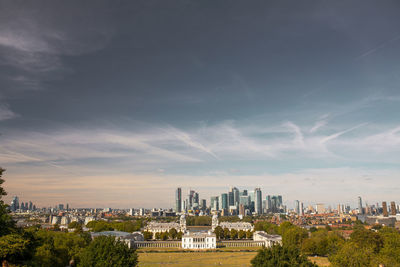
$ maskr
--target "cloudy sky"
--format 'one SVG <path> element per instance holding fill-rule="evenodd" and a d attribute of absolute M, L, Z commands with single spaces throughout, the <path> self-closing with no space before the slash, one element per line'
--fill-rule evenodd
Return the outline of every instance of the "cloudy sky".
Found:
<path fill-rule="evenodd" d="M 147 1 L 0 1 L 0 166 L 7 169 L 5 176 L 8 202 L 14 194 L 24 201 L 31 200 L 42 207 L 67 202 L 74 207 L 172 207 L 175 187 L 196 189 L 204 199 L 226 190 L 231 186 L 250 189 L 260 185 L 264 194 L 281 194 L 290 207 L 296 198 L 308 204 L 319 202 L 333 205 L 340 203 L 355 204 L 359 195 L 370 204 L 383 201 L 400 201 L 400 2 L 394 1 Z"/>

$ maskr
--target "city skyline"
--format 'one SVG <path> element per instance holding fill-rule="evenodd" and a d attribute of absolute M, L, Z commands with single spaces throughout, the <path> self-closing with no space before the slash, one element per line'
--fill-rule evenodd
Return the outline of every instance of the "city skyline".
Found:
<path fill-rule="evenodd" d="M 68 203 L 75 207 L 174 207 L 175 187 L 194 188 L 208 200 L 213 196 L 218 196 L 230 186 L 252 190 L 259 186 L 263 193 L 282 195 L 291 206 L 296 200 L 335 205 L 340 202 L 356 206 L 358 195 L 367 203 L 400 201 L 398 197 L 400 170 L 400 94 L 399 89 L 400 45 L 398 3 L 390 1 L 376 5 L 371 2 L 359 1 L 340 3 L 314 1 L 290 4 L 278 2 L 250 3 L 226 1 L 188 1 L 184 3 L 176 1 L 143 3 L 131 2 L 112 7 L 99 3 L 24 3 L 3 1 L 0 6 L 3 11 L 0 16 L 0 166 L 8 170 L 4 173 L 7 204 L 14 196 L 27 199 L 41 207 L 49 203 Z"/>

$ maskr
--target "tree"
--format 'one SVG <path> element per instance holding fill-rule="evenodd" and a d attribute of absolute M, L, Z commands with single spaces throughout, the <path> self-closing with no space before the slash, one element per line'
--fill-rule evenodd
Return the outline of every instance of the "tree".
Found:
<path fill-rule="evenodd" d="M 75 229 L 81 227 L 81 224 L 77 223 L 79 222 L 74 221 L 68 224 L 68 226 L 69 229 Z"/>
<path fill-rule="evenodd" d="M 171 239 L 176 239 L 178 233 L 176 229 L 174 228 L 173 228 L 169 230 L 169 235 Z"/>
<path fill-rule="evenodd" d="M 2 188 L 2 184 L 4 183 L 4 179 L 1 178 L 3 173 L 6 170 L 0 167 L 0 237 L 4 235 L 10 234 L 15 228 L 15 223 L 10 214 L 10 212 L 7 205 L 5 205 L 2 199 L 3 196 L 7 195 L 6 191 Z"/>
<path fill-rule="evenodd" d="M 124 243 L 118 240 L 111 236 L 101 236 L 94 239 L 89 246 L 85 248 L 81 255 L 81 260 L 79 266 L 86 267 L 94 267 L 113 266 L 117 267 L 132 266 L 136 266 L 138 262 L 137 257 L 136 251 L 134 249 L 130 248 Z"/>
<path fill-rule="evenodd" d="M 225 239 L 229 239 L 230 237 L 230 232 L 228 228 L 224 228 L 223 233 Z"/>
<path fill-rule="evenodd" d="M 246 236 L 246 232 L 242 230 L 241 229 L 238 233 L 238 238 L 240 239 L 244 239 Z"/>
<path fill-rule="evenodd" d="M 161 235 L 162 236 L 160 236 L 163 241 L 167 240 L 169 238 L 169 234 L 166 230 L 166 232 L 162 232 Z"/>
<path fill-rule="evenodd" d="M 250 230 L 249 229 L 246 233 L 246 237 L 247 239 L 251 239 L 253 236 L 253 234 L 254 232 Z"/>
<path fill-rule="evenodd" d="M 159 240 L 160 238 L 161 240 L 161 233 L 160 232 L 156 232 L 155 235 L 155 239 Z"/>
<path fill-rule="evenodd" d="M 144 231 L 143 234 L 145 240 L 151 240 L 153 236 L 153 234 L 152 233 L 148 231 Z"/>
<path fill-rule="evenodd" d="M 251 261 L 252 266 L 257 267 L 277 267 L 275 266 L 284 267 L 290 267 L 294 266 L 305 267 L 318 267 L 306 258 L 308 257 L 301 255 L 298 249 L 294 247 L 284 247 L 280 245 L 275 245 L 269 248 L 264 248 L 260 250 L 255 257 Z"/>
<path fill-rule="evenodd" d="M 230 234 L 231 239 L 237 239 L 238 237 L 238 231 L 234 229 L 231 229 Z"/>
<path fill-rule="evenodd" d="M 21 235 L 17 234 L 11 234 L 0 237 L 0 262 L 3 262 L 4 260 L 8 262 L 15 263 L 19 263 L 23 261 L 27 256 L 29 253 L 29 249 L 30 241 L 22 237 Z"/>
<path fill-rule="evenodd" d="M 286 229 L 283 231 L 282 240 L 284 246 L 294 246 L 298 248 L 300 248 L 303 240 L 307 238 L 308 237 L 308 233 L 306 230 L 296 226 L 290 226 L 292 227 Z"/>
<path fill-rule="evenodd" d="M 216 238 L 219 239 L 223 239 L 224 237 L 224 231 L 221 226 L 217 226 L 216 228 L 215 226 L 214 233 L 216 234 Z"/>
<path fill-rule="evenodd" d="M 177 239 L 180 240 L 182 239 L 183 233 L 182 231 L 179 231 L 177 235 Z"/>
<path fill-rule="evenodd" d="M 372 247 L 360 248 L 358 245 L 351 242 L 347 242 L 337 253 L 329 257 L 329 261 L 330 261 L 333 267 L 362 267 L 371 266 L 371 262 L 374 257 L 374 253 Z M 378 265 L 373 265 L 376 266 Z"/>

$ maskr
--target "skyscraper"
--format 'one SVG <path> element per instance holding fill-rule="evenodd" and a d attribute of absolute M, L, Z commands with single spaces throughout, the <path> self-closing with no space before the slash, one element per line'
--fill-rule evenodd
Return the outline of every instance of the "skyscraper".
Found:
<path fill-rule="evenodd" d="M 233 206 L 234 204 L 234 195 L 233 191 L 229 191 L 228 194 L 228 206 Z"/>
<path fill-rule="evenodd" d="M 14 196 L 10 206 L 11 210 L 14 211 L 18 210 L 20 208 L 19 203 L 19 198 L 16 196 Z"/>
<path fill-rule="evenodd" d="M 396 215 L 397 211 L 396 213 L 396 205 L 394 201 L 392 201 L 391 204 L 391 215 Z"/>
<path fill-rule="evenodd" d="M 383 215 L 384 217 L 388 217 L 387 203 L 385 201 L 383 202 L 382 203 L 382 207 Z"/>
<path fill-rule="evenodd" d="M 221 209 L 224 210 L 228 210 L 228 195 L 227 193 L 223 193 L 222 195 L 221 193 Z"/>
<path fill-rule="evenodd" d="M 255 202 L 255 213 L 259 215 L 260 214 L 262 214 L 262 193 L 260 188 L 255 188 L 254 192 Z"/>
<path fill-rule="evenodd" d="M 218 196 L 215 196 L 211 197 L 211 210 L 213 210 L 218 211 L 219 209 L 219 198 Z"/>
<path fill-rule="evenodd" d="M 360 214 L 364 214 L 362 203 L 362 200 L 360 196 L 358 198 L 358 209 Z"/>
<path fill-rule="evenodd" d="M 201 205 L 201 207 L 204 211 L 207 207 L 206 202 L 206 199 L 201 199 L 201 204 L 200 202 Z"/>
<path fill-rule="evenodd" d="M 266 208 L 267 212 L 271 212 L 272 210 L 272 206 L 271 197 L 272 196 L 268 195 L 266 197 Z"/>
<path fill-rule="evenodd" d="M 295 210 L 296 214 L 300 215 L 300 204 L 299 200 L 295 200 Z"/>
<path fill-rule="evenodd" d="M 239 202 L 239 192 L 238 188 L 234 187 L 233 186 L 232 191 L 234 200 L 233 201 L 233 205 L 237 206 L 238 208 Z"/>
<path fill-rule="evenodd" d="M 175 211 L 178 212 L 182 212 L 182 190 L 179 186 L 176 190 L 175 197 Z"/>

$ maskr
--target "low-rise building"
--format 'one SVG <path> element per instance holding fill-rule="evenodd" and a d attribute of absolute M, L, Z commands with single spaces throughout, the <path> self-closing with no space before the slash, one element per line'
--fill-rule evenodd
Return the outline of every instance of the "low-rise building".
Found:
<path fill-rule="evenodd" d="M 192 232 L 194 233 L 186 232 L 185 234 L 182 238 L 182 248 L 185 249 L 215 249 L 216 247 L 216 235 L 212 233 L 210 231 L 208 232 Z"/>
<path fill-rule="evenodd" d="M 253 235 L 253 240 L 256 241 L 264 241 L 265 245 L 265 247 L 270 247 L 275 244 L 282 244 L 282 237 L 279 235 L 270 235 L 263 231 L 255 231 Z"/>

